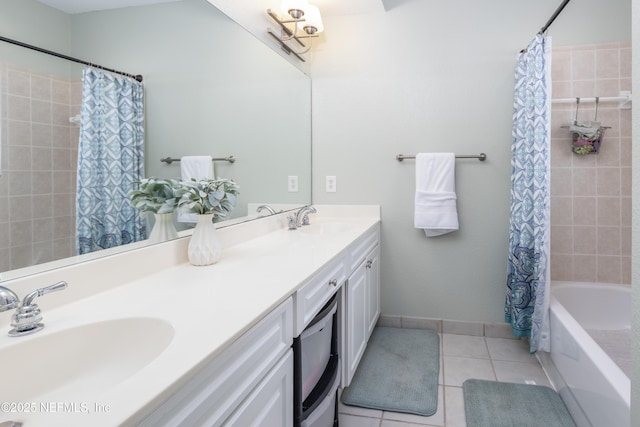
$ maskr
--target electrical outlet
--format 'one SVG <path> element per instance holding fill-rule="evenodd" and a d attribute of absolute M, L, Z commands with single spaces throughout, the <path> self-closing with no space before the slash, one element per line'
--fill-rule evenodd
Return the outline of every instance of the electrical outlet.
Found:
<path fill-rule="evenodd" d="M 299 185 L 298 176 L 288 176 L 288 192 L 298 192 L 299 190 Z"/>
<path fill-rule="evenodd" d="M 337 187 L 336 176 L 326 176 L 326 192 L 335 192 L 337 191 Z"/>

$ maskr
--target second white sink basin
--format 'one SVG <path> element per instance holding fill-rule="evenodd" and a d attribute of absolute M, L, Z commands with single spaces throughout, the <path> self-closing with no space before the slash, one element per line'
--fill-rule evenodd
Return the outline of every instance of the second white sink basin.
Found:
<path fill-rule="evenodd" d="M 2 375 L 2 386 L 0 390 L 0 401 L 11 402 L 30 402 L 41 396 L 50 394 L 49 398 L 59 397 L 59 401 L 67 401 L 73 397 L 86 401 L 88 397 L 106 390 L 126 379 L 147 365 L 163 352 L 172 340 L 174 335 L 174 329 L 168 322 L 153 318 L 126 318 L 92 323 L 53 333 L 33 336 L 21 343 L 19 338 L 4 338 L 14 340 L 16 344 L 0 349 L 0 358 L 4 367 Z"/>
<path fill-rule="evenodd" d="M 305 234 L 316 236 L 329 236 L 343 233 L 353 229 L 354 224 L 347 222 L 318 222 L 305 226 L 299 227 L 298 230 Z"/>

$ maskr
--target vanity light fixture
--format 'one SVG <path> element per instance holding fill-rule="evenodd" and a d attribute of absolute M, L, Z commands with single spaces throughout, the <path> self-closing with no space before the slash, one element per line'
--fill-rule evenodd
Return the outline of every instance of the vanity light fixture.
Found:
<path fill-rule="evenodd" d="M 267 15 L 280 26 L 280 31 L 278 32 L 270 28 L 266 31 L 280 43 L 282 49 L 289 54 L 292 54 L 305 63 L 305 59 L 301 56 L 309 51 L 312 46 L 312 39 L 318 36 L 324 29 L 320 12 L 317 6 L 308 4 L 307 0 L 283 0 L 281 6 L 282 17 L 272 9 L 267 9 Z M 307 44 L 301 39 L 309 39 Z"/>

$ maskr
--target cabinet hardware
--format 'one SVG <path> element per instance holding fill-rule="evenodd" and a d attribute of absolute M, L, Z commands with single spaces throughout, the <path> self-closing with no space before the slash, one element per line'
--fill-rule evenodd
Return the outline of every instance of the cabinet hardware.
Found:
<path fill-rule="evenodd" d="M 366 263 L 366 268 L 370 268 L 368 269 L 372 268 L 372 264 L 373 262 L 372 260 L 368 260 Z"/>
<path fill-rule="evenodd" d="M 338 279 L 333 279 L 329 281 L 329 285 L 336 287 L 338 283 L 337 280 Z"/>

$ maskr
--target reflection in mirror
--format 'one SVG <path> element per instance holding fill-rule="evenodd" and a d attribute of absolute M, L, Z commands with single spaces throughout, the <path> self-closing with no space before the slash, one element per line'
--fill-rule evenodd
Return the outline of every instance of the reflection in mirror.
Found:
<path fill-rule="evenodd" d="M 186 0 L 68 15 L 34 0 L 0 0 L 0 35 L 107 67 L 143 76 L 145 99 L 145 176 L 180 179 L 180 162 L 161 162 L 160 158 L 205 155 L 216 157 L 235 156 L 236 162 L 218 161 L 214 162 L 215 176 L 232 179 L 241 187 L 238 203 L 228 223 L 257 218 L 256 207 L 265 203 L 274 206 L 300 206 L 311 201 L 310 82 L 308 77 L 230 19 L 205 0 Z M 0 271 L 5 280 L 7 271 L 68 257 L 75 263 L 84 257 L 75 257 L 75 194 L 79 127 L 71 119 L 80 112 L 82 65 L 0 42 L 1 153 L 0 188 Z M 288 192 L 289 177 L 298 177 L 298 192 Z"/>

